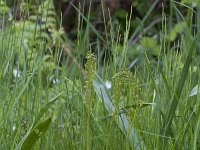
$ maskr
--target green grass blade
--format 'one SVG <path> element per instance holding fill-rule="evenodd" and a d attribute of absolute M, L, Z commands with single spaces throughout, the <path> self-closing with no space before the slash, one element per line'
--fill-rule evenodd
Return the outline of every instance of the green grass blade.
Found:
<path fill-rule="evenodd" d="M 63 93 L 59 93 L 59 94 L 50 100 L 40 111 L 35 120 L 33 124 L 33 128 L 34 127 L 43 115 L 52 105 L 53 104 L 54 104 L 57 99 L 58 101 L 58 99 L 62 94 Z"/>
<path fill-rule="evenodd" d="M 22 96 L 24 92 L 28 86 L 34 75 L 36 71 L 37 70 L 34 70 L 31 75 L 26 82 L 19 94 L 15 99 L 13 104 L 12 109 L 13 110 L 15 105 L 16 105 Z"/>
<path fill-rule="evenodd" d="M 16 150 L 20 149 L 23 144 L 32 132 L 32 131 L 35 127 L 38 122 L 43 115 L 52 105 L 53 104 L 54 104 L 57 99 L 58 101 L 58 99 L 62 94 L 63 93 L 59 93 L 56 97 L 52 98 L 40 111 L 35 120 L 33 124 L 27 132 L 26 134 L 22 139 L 15 149 Z"/>
<path fill-rule="evenodd" d="M 190 64 L 190 63 L 192 59 L 192 55 L 196 45 L 196 42 L 197 36 L 192 43 L 187 56 L 186 61 L 182 70 L 180 78 L 178 82 L 178 84 L 174 94 L 172 98 L 171 106 L 170 107 L 167 112 L 166 116 L 164 120 L 163 127 L 164 130 L 162 134 L 167 135 L 169 135 L 172 122 L 175 115 L 175 112 L 181 95 L 184 85 L 188 71 Z"/>
<path fill-rule="evenodd" d="M 155 105 L 155 103 L 137 103 L 139 104 L 134 104 L 126 106 L 125 105 L 122 109 L 121 107 L 122 111 L 124 109 L 135 109 L 144 107 L 151 106 Z"/>
<path fill-rule="evenodd" d="M 81 13 L 81 12 L 77 7 L 76 9 L 76 5 L 75 7 L 69 0 L 70 3 L 75 9 L 83 18 L 87 23 L 92 30 L 97 36 L 97 37 L 103 41 L 105 44 L 106 42 L 104 39 L 95 28 L 90 22 L 84 15 L 85 14 Z"/>
<path fill-rule="evenodd" d="M 162 78 L 164 82 L 164 84 L 166 87 L 168 95 L 171 97 L 172 96 L 171 92 L 172 94 L 172 89 L 170 84 L 169 83 L 167 78 L 162 70 L 163 69 L 159 69 L 159 71 L 161 74 Z"/>
<path fill-rule="evenodd" d="M 120 109 L 120 110 L 117 114 L 113 115 L 113 114 L 107 116 L 101 119 L 103 120 L 111 118 L 117 115 L 121 115 L 121 114 L 130 112 L 129 108 L 130 109 L 136 109 L 145 107 L 149 106 L 153 106 L 152 107 L 156 105 L 155 103 L 138 103 L 140 104 L 135 104 L 127 106 L 124 107 Z"/>
<path fill-rule="evenodd" d="M 8 71 L 9 67 L 11 63 L 11 60 L 13 56 L 13 52 L 14 53 L 12 49 L 12 53 L 11 51 L 10 57 L 8 61 L 4 70 L 3 76 L 5 77 L 5 76 Z"/>
<path fill-rule="evenodd" d="M 51 123 L 52 118 L 51 120 L 51 118 L 48 118 L 46 119 L 39 124 L 32 130 L 23 143 L 21 147 L 21 150 L 28 150 L 32 149 L 33 146 L 36 141 L 46 132 L 49 127 Z"/>

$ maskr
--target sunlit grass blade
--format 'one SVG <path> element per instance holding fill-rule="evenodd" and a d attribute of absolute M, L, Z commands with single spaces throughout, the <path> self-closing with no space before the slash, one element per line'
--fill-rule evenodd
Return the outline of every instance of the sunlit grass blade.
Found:
<path fill-rule="evenodd" d="M 198 94 L 200 92 L 199 89 L 198 83 L 191 91 L 189 95 L 191 97 Z"/>

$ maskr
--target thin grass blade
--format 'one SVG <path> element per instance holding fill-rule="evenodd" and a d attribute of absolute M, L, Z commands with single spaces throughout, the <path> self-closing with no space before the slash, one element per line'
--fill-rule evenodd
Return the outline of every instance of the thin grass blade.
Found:
<path fill-rule="evenodd" d="M 97 36 L 97 37 L 103 41 L 105 44 L 106 42 L 104 39 L 95 28 L 90 22 L 84 15 L 82 12 L 81 14 L 81 12 L 77 7 L 73 5 L 73 3 L 69 1 L 70 3 L 75 9 L 83 18 L 87 23 L 92 30 Z"/>
<path fill-rule="evenodd" d="M 58 101 L 58 99 L 62 94 L 63 93 L 59 93 L 59 94 L 50 100 L 40 111 L 35 120 L 33 124 L 33 128 L 34 127 L 43 115 L 56 101 L 57 99 Z"/>
<path fill-rule="evenodd" d="M 197 36 L 192 43 L 187 56 L 186 61 L 182 70 L 179 81 L 178 80 L 178 84 L 174 94 L 172 98 L 171 106 L 170 107 L 167 112 L 166 116 L 164 120 L 163 127 L 164 130 L 162 134 L 166 135 L 170 135 L 170 130 L 174 116 L 175 116 L 175 112 L 181 95 L 184 85 L 187 75 L 190 64 L 192 59 L 192 55 L 196 45 L 196 42 Z"/>

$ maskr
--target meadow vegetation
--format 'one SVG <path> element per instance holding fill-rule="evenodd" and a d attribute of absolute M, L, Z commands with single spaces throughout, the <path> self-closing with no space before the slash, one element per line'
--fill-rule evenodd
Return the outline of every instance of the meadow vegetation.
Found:
<path fill-rule="evenodd" d="M 67 3 L 77 16 L 73 19 L 77 21 L 73 31 L 68 32 L 67 23 L 61 18 L 63 14 L 56 10 L 58 2 L 51 0 L 35 1 L 6 1 L 0 0 L 0 123 L 0 150 L 20 149 L 24 150 L 33 149 L 111 149 L 143 149 L 196 149 L 200 148 L 199 79 L 200 71 L 199 51 L 200 29 L 200 2 L 196 0 L 166 1 L 162 3 L 158 0 L 141 2 L 138 0 L 133 2 L 129 12 L 119 8 L 112 17 L 102 0 L 100 3 L 102 16 L 101 30 L 92 21 L 96 17 L 94 12 L 93 1 L 88 1 L 87 13 L 83 13 L 81 5 L 75 5 L 74 1 L 62 0 L 63 4 Z M 142 18 L 136 18 L 135 11 L 139 11 Z M 160 13 L 155 12 L 156 7 Z"/>

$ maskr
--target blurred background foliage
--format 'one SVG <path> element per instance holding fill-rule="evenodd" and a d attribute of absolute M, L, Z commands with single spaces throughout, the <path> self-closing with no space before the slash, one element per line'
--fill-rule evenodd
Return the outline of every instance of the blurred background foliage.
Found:
<path fill-rule="evenodd" d="M 127 67 L 132 68 L 136 65 L 140 65 L 143 61 L 146 54 L 153 61 L 157 59 L 159 54 L 166 50 L 161 49 L 161 45 L 165 45 L 172 50 L 183 52 L 187 47 L 187 40 L 185 43 L 185 48 L 180 46 L 181 37 L 187 34 L 188 38 L 193 37 L 187 33 L 191 33 L 199 32 L 195 25 L 198 23 L 197 20 L 192 19 L 198 12 L 199 14 L 197 0 L 183 0 L 179 1 L 169 0 L 90 0 L 38 0 L 20 0 L 18 1 L 12 0 L 1 1 L 0 9 L 3 14 L 7 13 L 7 19 L 0 19 L 1 23 L 8 24 L 14 20 L 17 21 L 20 29 L 20 21 L 25 20 L 27 24 L 32 24 L 32 30 L 35 30 L 35 24 L 39 25 L 38 30 L 44 30 L 37 37 L 43 38 L 50 42 L 47 47 L 57 49 L 54 45 L 62 39 L 60 46 L 62 48 L 62 42 L 68 44 L 68 51 L 66 56 L 71 55 L 76 57 L 81 64 L 85 62 L 84 58 L 87 50 L 92 49 L 100 58 L 102 64 L 112 61 L 112 48 L 110 43 L 113 36 L 116 41 L 116 47 L 118 47 L 119 51 L 122 51 L 125 37 L 124 35 L 127 28 L 127 22 L 130 23 L 130 31 L 128 36 L 127 51 L 128 64 L 131 64 Z M 85 16 L 103 38 L 105 36 L 105 42 L 98 39 L 96 33 L 92 30 L 88 28 L 88 23 L 80 16 L 80 12 Z M 47 6 L 51 3 L 50 9 L 51 13 L 47 16 L 44 11 Z M 28 44 L 35 48 L 37 44 L 35 43 Z M 80 11 L 79 13 L 75 8 L 76 6 Z M 48 24 L 43 23 L 48 21 Z M 130 22 L 129 20 L 130 15 L 131 17 Z M 192 32 L 188 31 L 192 29 Z"/>

